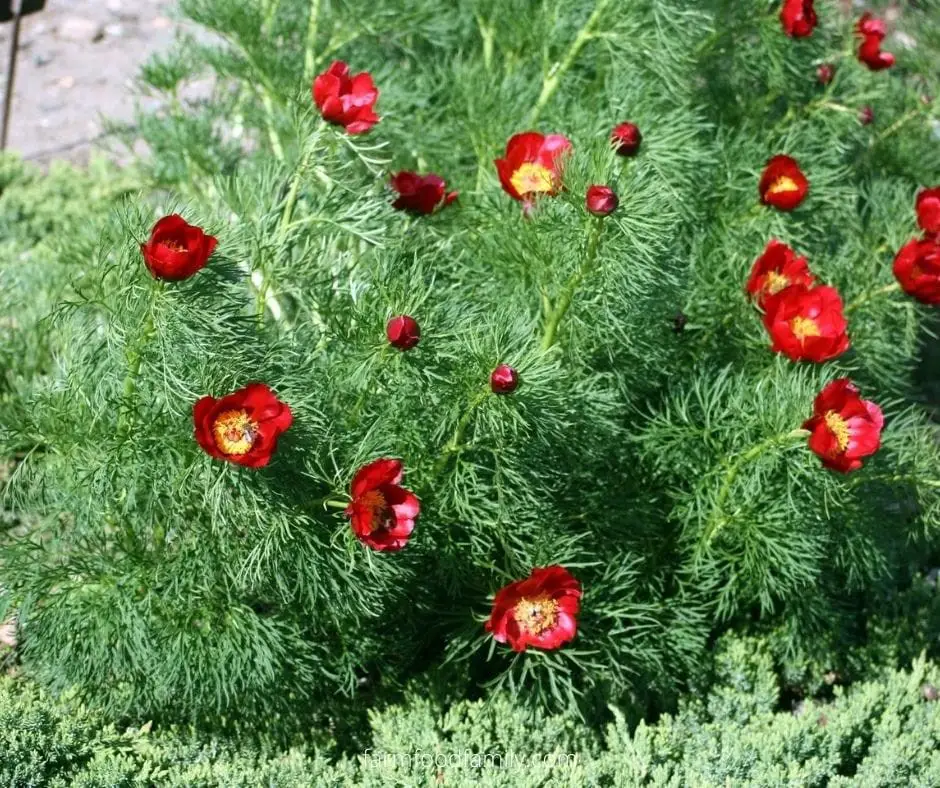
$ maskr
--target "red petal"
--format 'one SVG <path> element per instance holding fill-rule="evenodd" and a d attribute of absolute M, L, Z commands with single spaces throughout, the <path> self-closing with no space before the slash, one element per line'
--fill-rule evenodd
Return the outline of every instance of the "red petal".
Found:
<path fill-rule="evenodd" d="M 339 78 L 327 72 L 316 77 L 313 84 L 313 98 L 318 107 L 323 110 L 324 106 L 328 99 L 337 97 L 339 93 L 340 83 Z"/>
<path fill-rule="evenodd" d="M 419 500 L 412 492 L 397 485 L 387 485 L 380 488 L 383 495 L 396 514 L 396 518 L 403 520 L 412 520 L 418 516 L 420 512 L 420 504 Z"/>
<path fill-rule="evenodd" d="M 351 93 L 357 98 L 357 106 L 374 103 L 377 100 L 379 93 L 374 83 L 371 75 L 367 72 L 362 72 L 353 78 L 351 84 Z"/>
<path fill-rule="evenodd" d="M 323 118 L 329 122 L 341 124 L 344 122 L 344 108 L 341 99 L 333 95 L 329 95 L 320 107 Z"/>
<path fill-rule="evenodd" d="M 212 432 L 212 426 L 211 421 L 218 401 L 210 396 L 205 396 L 196 402 L 193 407 L 194 435 L 198 443 L 206 452 L 215 457 L 222 456 L 216 445 Z"/>
<path fill-rule="evenodd" d="M 916 212 L 919 226 L 928 234 L 935 234 L 940 233 L 940 186 L 920 191 L 916 199 Z"/>
<path fill-rule="evenodd" d="M 380 119 L 378 116 L 370 113 L 369 117 L 366 119 L 360 119 L 350 123 L 345 126 L 347 133 L 354 135 L 365 133 L 378 123 Z"/>
<path fill-rule="evenodd" d="M 498 159 L 494 161 L 496 167 L 500 182 L 504 191 L 516 200 L 522 200 L 522 195 L 515 189 L 511 179 L 515 169 L 508 159 Z"/>
<path fill-rule="evenodd" d="M 164 217 L 157 221 L 153 227 L 151 233 L 151 241 L 157 241 L 169 237 L 171 238 L 185 233 L 191 226 L 178 214 L 173 214 Z"/>
<path fill-rule="evenodd" d="M 535 161 L 545 141 L 545 136 L 538 132 L 531 131 L 516 134 L 511 137 L 507 143 L 505 159 L 512 165 L 512 170 L 516 169 L 520 163 L 527 161 Z"/>
<path fill-rule="evenodd" d="M 402 462 L 396 459 L 380 458 L 360 468 L 354 477 L 351 486 L 351 493 L 353 498 L 358 498 L 367 492 L 378 488 L 384 485 L 396 485 L 402 480 Z"/>

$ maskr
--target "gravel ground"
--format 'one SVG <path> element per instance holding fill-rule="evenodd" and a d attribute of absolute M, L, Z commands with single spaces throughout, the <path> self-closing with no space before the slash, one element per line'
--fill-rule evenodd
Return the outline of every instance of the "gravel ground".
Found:
<path fill-rule="evenodd" d="M 90 142 L 102 133 L 102 117 L 127 121 L 133 117 L 134 99 L 130 87 L 140 65 L 154 52 L 169 47 L 180 27 L 171 16 L 174 0 L 47 0 L 45 10 L 24 18 L 22 24 L 8 147 L 37 162 L 61 157 L 81 162 L 87 159 Z M 13 22 L 0 25 L 0 84 L 5 85 Z"/>

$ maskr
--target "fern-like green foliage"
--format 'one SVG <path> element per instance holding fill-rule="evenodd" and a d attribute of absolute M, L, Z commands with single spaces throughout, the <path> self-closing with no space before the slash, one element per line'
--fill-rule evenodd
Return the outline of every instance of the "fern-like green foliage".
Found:
<path fill-rule="evenodd" d="M 914 371 L 929 330 L 926 307 L 890 291 L 892 254 L 915 232 L 913 201 L 918 186 L 940 182 L 940 150 L 931 139 L 936 77 L 914 51 L 889 72 L 872 73 L 855 60 L 852 24 L 835 3 L 819 2 L 821 24 L 807 41 L 784 37 L 774 4 L 758 1 L 465 0 L 444 4 L 418 0 L 183 0 L 182 12 L 216 35 L 209 44 L 186 40 L 142 71 L 143 86 L 167 96 L 166 112 L 139 121 L 154 153 L 150 184 L 172 188 L 158 208 L 132 198 L 89 237 L 60 239 L 56 255 L 75 277 L 47 319 L 56 338 L 56 364 L 0 413 L 0 444 L 24 454 L 6 488 L 9 502 L 30 524 L 0 533 L 0 612 L 17 611 L 24 668 L 45 683 L 121 713 L 228 725 L 264 723 L 287 730 L 387 703 L 417 676 L 449 697 L 504 689 L 520 702 L 602 718 L 610 704 L 637 716 L 672 706 L 721 627 L 758 625 L 778 633 L 780 653 L 818 659 L 810 646 L 824 632 L 831 660 L 859 640 L 852 629 L 873 612 L 866 605 L 930 567 L 940 524 L 940 451 Z M 776 358 L 743 288 L 749 267 L 772 236 L 792 244 L 848 303 L 853 352 L 822 366 Z M 561 650 L 514 654 L 483 631 L 492 593 L 536 566 L 564 564 L 585 588 L 577 638 Z M 268 383 L 296 416 L 270 467 L 255 472 L 206 458 L 192 437 L 191 405 L 204 394 L 223 395 L 254 379 Z M 825 471 L 797 431 L 824 383 L 848 374 L 888 415 L 881 451 L 849 477 Z M 400 457 L 423 509 L 410 545 L 397 555 L 373 553 L 356 541 L 338 509 L 359 466 L 379 456 Z M 528 218 L 500 189 L 493 164 L 511 134 L 531 128 L 566 134 L 575 145 L 561 195 L 540 202 Z M 309 95 L 311 78 L 339 56 L 375 76 L 382 120 L 368 135 L 352 137 L 321 121 Z M 221 239 L 208 268 L 183 283 L 159 283 L 143 268 L 139 248 L 158 214 L 176 211 Z M 457 203 L 428 218 L 392 211 L 386 176 L 399 168 L 439 171 L 461 194 Z M 768 156 L 795 155 L 812 181 L 809 199 L 787 215 L 757 205 L 757 180 Z M 403 355 L 386 346 L 385 320 L 403 312 L 422 323 L 422 344 Z M 582 197 L 591 183 L 607 183 L 622 197 L 618 212 L 601 222 L 586 214 Z M 623 119 L 637 123 L 645 136 L 640 154 L 627 160 L 611 151 L 609 129 Z M 203 106 L 179 98 L 182 80 L 210 69 L 218 90 Z M 488 374 L 500 362 L 517 367 L 522 385 L 508 398 L 489 394 Z M 837 64 L 834 82 L 820 87 L 814 71 L 822 60 Z M 863 103 L 875 107 L 876 124 L 860 126 L 855 113 Z"/>
<path fill-rule="evenodd" d="M 675 715 L 665 715 L 654 724 L 628 725 L 624 714 L 615 707 L 611 724 L 594 733 L 573 716 L 525 708 L 501 692 L 485 701 L 461 701 L 445 709 L 421 692 L 409 693 L 402 702 L 369 715 L 369 739 L 357 754 L 343 754 L 328 742 L 282 750 L 266 745 L 240 745 L 224 739 L 200 737 L 185 729 L 158 730 L 149 723 L 120 731 L 71 699 L 56 702 L 24 680 L 0 679 L 0 740 L 5 756 L 0 768 L 3 785 L 98 786 L 296 786 L 408 786 L 439 783 L 456 786 L 645 786 L 744 784 L 758 786 L 856 785 L 885 787 L 935 784 L 940 777 L 940 705 L 927 699 L 940 681 L 937 665 L 920 657 L 906 670 L 889 670 L 878 678 L 846 688 L 836 685 L 827 698 L 779 710 L 780 692 L 767 643 L 756 638 L 728 638 L 718 643 L 709 693 L 685 701 Z"/>

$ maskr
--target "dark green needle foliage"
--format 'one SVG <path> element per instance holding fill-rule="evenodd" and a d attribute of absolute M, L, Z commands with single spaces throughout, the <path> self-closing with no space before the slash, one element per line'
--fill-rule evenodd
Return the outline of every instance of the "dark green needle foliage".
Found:
<path fill-rule="evenodd" d="M 507 690 L 521 704 L 603 720 L 612 704 L 634 720 L 669 707 L 697 672 L 713 637 L 726 626 L 769 632 L 779 667 L 795 672 L 809 662 L 850 671 L 868 619 L 938 558 L 940 451 L 917 364 L 932 336 L 927 308 L 890 287 L 892 255 L 915 233 L 914 194 L 940 181 L 940 145 L 935 137 L 937 65 L 925 47 L 899 52 L 896 68 L 875 74 L 856 61 L 853 22 L 836 2 L 817 2 L 820 24 L 809 40 L 784 36 L 776 4 L 758 0 L 574 0 L 395 0 L 182 0 L 181 11 L 211 34 L 188 39 L 141 71 L 141 88 L 165 97 L 165 109 L 138 122 L 153 152 L 147 185 L 162 188 L 156 197 L 130 199 L 89 237 L 61 246 L 58 262 L 75 277 L 46 320 L 56 335 L 56 360 L 0 413 L 0 446 L 22 453 L 5 497 L 30 525 L 0 533 L 0 612 L 17 612 L 26 672 L 114 712 L 223 726 L 259 720 L 286 732 L 324 720 L 340 732 L 417 680 L 447 700 Z M 852 350 L 819 366 L 778 358 L 743 287 L 752 263 L 772 236 L 792 245 L 846 301 Z M 560 650 L 515 653 L 483 632 L 492 593 L 538 566 L 566 566 L 584 586 L 577 638 Z M 256 379 L 270 385 L 295 414 L 269 467 L 255 471 L 208 458 L 193 439 L 192 404 L 207 393 L 219 397 Z M 799 431 L 824 383 L 848 375 L 887 415 L 881 450 L 850 476 L 825 470 Z M 400 458 L 423 510 L 408 546 L 399 553 L 374 553 L 355 539 L 341 510 L 356 469 L 380 456 Z M 567 135 L 574 147 L 559 196 L 539 200 L 529 216 L 501 190 L 494 165 L 512 134 L 530 129 Z M 311 80 L 337 57 L 372 75 L 380 90 L 378 126 L 357 137 L 322 122 L 310 96 Z M 145 270 L 138 246 L 159 216 L 176 211 L 220 239 L 208 267 L 184 282 L 158 282 Z M 461 197 L 431 217 L 393 211 L 387 176 L 400 169 L 439 172 Z M 808 200 L 790 214 L 758 205 L 757 184 L 766 160 L 779 152 L 796 157 L 811 182 Z M 412 314 L 422 326 L 422 342 L 406 354 L 387 346 L 384 323 L 394 314 Z M 616 190 L 621 207 L 605 220 L 587 215 L 583 194 L 598 182 Z M 613 125 L 629 119 L 643 131 L 638 156 L 618 157 L 608 141 Z M 517 368 L 521 384 L 509 397 L 489 393 L 488 374 L 500 362 Z M 213 74 L 214 94 L 197 105 L 182 99 L 186 79 Z M 909 11 L 926 40 L 937 36 L 936 1 Z M 833 62 L 835 80 L 818 85 L 816 67 Z M 858 109 L 872 105 L 876 123 L 860 125 Z"/>

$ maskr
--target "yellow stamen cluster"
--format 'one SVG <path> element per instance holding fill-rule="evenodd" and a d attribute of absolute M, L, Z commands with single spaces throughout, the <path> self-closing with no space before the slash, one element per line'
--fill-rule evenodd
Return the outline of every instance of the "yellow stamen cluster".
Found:
<path fill-rule="evenodd" d="M 825 413 L 824 419 L 827 427 L 835 437 L 838 444 L 839 450 L 844 452 L 848 446 L 850 438 L 848 423 L 835 411 L 830 410 Z"/>
<path fill-rule="evenodd" d="M 258 424 L 250 419 L 246 411 L 242 410 L 227 410 L 218 415 L 213 424 L 213 435 L 217 446 L 224 454 L 239 456 L 246 454 L 250 451 L 258 435 Z"/>
<path fill-rule="evenodd" d="M 820 329 L 814 320 L 802 316 L 798 316 L 790 320 L 790 327 L 799 342 L 803 343 L 807 337 L 815 337 L 821 335 Z"/>
<path fill-rule="evenodd" d="M 521 629 L 535 635 L 540 634 L 544 631 L 552 628 L 557 624 L 559 613 L 557 602 L 546 596 L 541 596 L 530 599 L 524 597 L 515 605 L 513 613 L 515 620 Z"/>
<path fill-rule="evenodd" d="M 794 192 L 799 190 L 799 187 L 793 179 L 787 176 L 781 176 L 774 180 L 767 190 L 767 193 L 771 195 Z"/>
<path fill-rule="evenodd" d="M 531 162 L 525 162 L 514 172 L 510 179 L 513 186 L 520 195 L 532 193 L 551 193 L 554 188 L 554 181 L 552 172 L 543 165 Z"/>
<path fill-rule="evenodd" d="M 777 293 L 789 285 L 790 281 L 788 277 L 775 271 L 772 271 L 767 274 L 763 288 L 765 292 L 772 295 Z"/>

